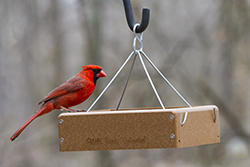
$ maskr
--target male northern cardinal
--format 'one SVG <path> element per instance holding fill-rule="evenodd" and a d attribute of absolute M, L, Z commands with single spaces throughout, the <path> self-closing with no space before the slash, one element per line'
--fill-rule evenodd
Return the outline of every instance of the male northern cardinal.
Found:
<path fill-rule="evenodd" d="M 106 75 L 105 73 L 100 66 L 94 65 L 85 65 L 87 66 L 82 66 L 82 71 L 77 74 L 73 77 L 50 92 L 45 98 L 41 100 L 38 104 L 42 104 L 40 108 L 23 126 L 14 133 L 10 139 L 12 141 L 21 134 L 22 131 L 36 118 L 42 115 L 50 112 L 55 109 L 61 109 L 71 111 L 74 109 L 69 109 L 69 107 L 77 105 L 85 101 L 93 92 L 95 88 L 96 81 L 101 77 L 105 77 Z"/>

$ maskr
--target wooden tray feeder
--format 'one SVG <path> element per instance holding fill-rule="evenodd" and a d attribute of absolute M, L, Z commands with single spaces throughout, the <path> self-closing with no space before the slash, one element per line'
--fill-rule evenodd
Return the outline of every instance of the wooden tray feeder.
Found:
<path fill-rule="evenodd" d="M 58 117 L 59 127 L 60 147 L 60 151 L 76 151 L 99 150 L 137 149 L 162 148 L 178 148 L 202 145 L 206 144 L 219 143 L 220 141 L 219 118 L 219 112 L 217 106 L 200 106 L 189 108 L 171 108 L 163 110 L 164 109 L 137 109 L 113 111 L 111 110 L 102 110 L 89 112 L 73 113 L 63 113 Z M 181 122 L 186 111 L 188 114 L 188 119 L 184 126 L 181 126 Z"/>
<path fill-rule="evenodd" d="M 148 56 L 144 53 L 142 46 L 142 32 L 147 27 L 148 21 L 142 21 L 142 25 L 134 24 L 133 20 L 130 25 L 127 14 L 132 12 L 131 6 L 129 0 L 123 0 L 127 18 L 129 24 L 133 29 L 134 35 L 133 50 L 126 60 L 104 89 L 88 109 L 87 112 L 71 113 L 63 113 L 58 116 L 58 122 L 60 151 L 76 151 L 99 150 L 137 149 L 164 148 L 179 148 L 202 145 L 216 143 L 220 143 L 220 130 L 219 111 L 217 107 L 213 105 L 192 107 L 190 103 L 186 100 L 170 82 L 154 64 Z M 124 94 L 135 62 L 137 56 L 138 57 L 154 92 L 162 108 L 148 108 L 126 109 L 119 109 Z M 133 56 L 133 61 L 120 99 L 116 109 L 111 109 L 91 111 L 93 107 L 106 91 L 129 61 Z M 147 60 L 150 65 L 156 70 L 163 79 L 183 101 L 188 107 L 172 107 L 174 108 L 165 107 L 157 91 L 145 65 L 143 58 Z M 144 13 L 149 18 L 149 11 Z M 145 15 L 141 18 L 148 18 Z"/>

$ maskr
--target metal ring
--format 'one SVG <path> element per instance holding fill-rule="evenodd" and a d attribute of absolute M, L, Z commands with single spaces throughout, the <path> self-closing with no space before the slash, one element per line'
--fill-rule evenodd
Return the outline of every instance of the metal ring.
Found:
<path fill-rule="evenodd" d="M 133 44 L 133 48 L 136 53 L 139 51 L 142 51 L 143 49 L 143 44 L 141 40 L 140 40 L 136 37 L 134 37 Z M 139 41 L 139 47 L 137 50 L 137 41 Z"/>
<path fill-rule="evenodd" d="M 137 23 L 136 23 L 133 28 L 133 33 L 136 34 L 136 27 L 141 25 Z"/>
<path fill-rule="evenodd" d="M 136 33 L 136 27 L 141 25 L 137 24 L 139 23 L 135 24 L 133 28 L 133 32 L 135 36 L 133 40 L 133 48 L 136 53 L 143 50 L 143 41 L 142 43 L 143 37 L 143 33 Z M 139 47 L 137 50 L 137 40 L 139 43 Z"/>

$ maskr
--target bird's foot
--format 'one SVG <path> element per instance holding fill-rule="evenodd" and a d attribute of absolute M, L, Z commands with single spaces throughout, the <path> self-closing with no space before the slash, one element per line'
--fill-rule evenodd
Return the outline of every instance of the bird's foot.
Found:
<path fill-rule="evenodd" d="M 86 112 L 86 110 L 76 110 L 76 112 Z"/>
<path fill-rule="evenodd" d="M 60 108 L 61 111 L 74 112 L 76 112 L 76 110 L 68 108 L 66 108 L 62 106 Z"/>
<path fill-rule="evenodd" d="M 86 110 L 78 110 L 62 107 L 64 106 L 59 107 L 62 108 L 59 110 L 63 111 L 72 112 L 86 112 Z"/>

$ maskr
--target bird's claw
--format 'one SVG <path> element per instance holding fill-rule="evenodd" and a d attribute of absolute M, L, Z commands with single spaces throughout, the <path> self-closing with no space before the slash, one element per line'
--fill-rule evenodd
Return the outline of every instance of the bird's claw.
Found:
<path fill-rule="evenodd" d="M 76 110 L 76 112 L 86 112 L 86 110 Z"/>
<path fill-rule="evenodd" d="M 60 109 L 61 111 L 74 112 L 86 112 L 86 110 L 77 110 L 63 107 L 62 105 Z"/>
<path fill-rule="evenodd" d="M 62 105 L 60 108 L 61 111 L 73 112 L 77 112 L 75 110 L 63 107 Z"/>

